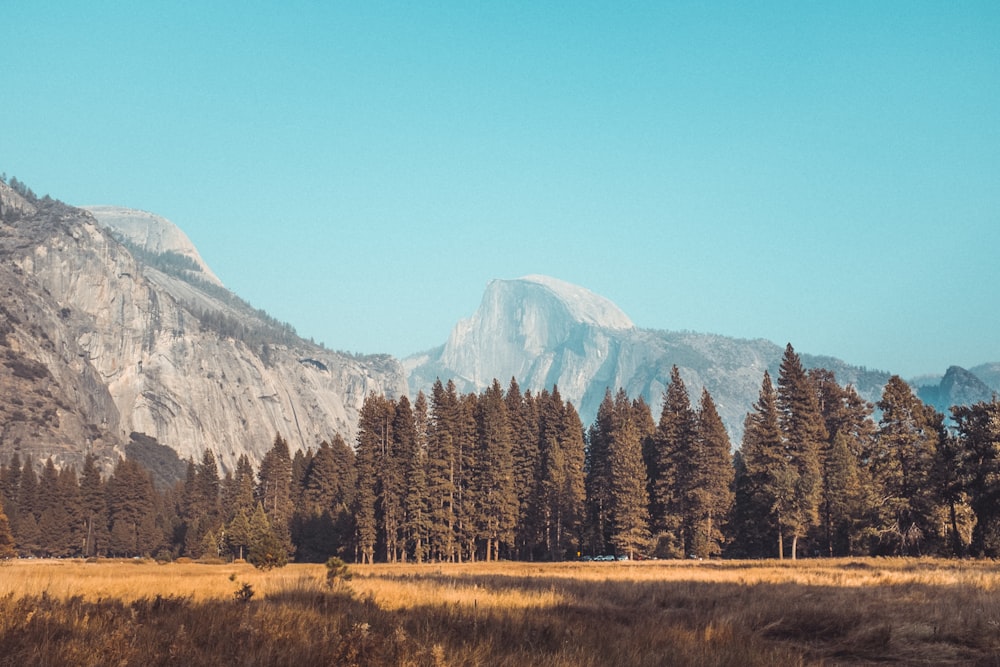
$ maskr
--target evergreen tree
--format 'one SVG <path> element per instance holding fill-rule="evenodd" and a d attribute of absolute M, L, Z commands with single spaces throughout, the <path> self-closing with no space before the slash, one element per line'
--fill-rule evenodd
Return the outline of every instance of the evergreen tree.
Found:
<path fill-rule="evenodd" d="M 39 481 L 30 454 L 25 460 L 21 470 L 16 504 L 17 508 L 17 517 L 15 538 L 21 550 L 31 553 L 35 553 L 39 550 L 41 538 L 38 525 L 38 515 L 36 508 Z"/>
<path fill-rule="evenodd" d="M 808 374 L 816 390 L 828 437 L 821 452 L 822 474 L 819 538 L 829 556 L 843 556 L 861 553 L 869 516 L 877 501 L 871 492 L 872 486 L 866 465 L 874 441 L 875 424 L 872 418 L 872 405 L 861 398 L 852 386 L 839 387 L 833 372 L 825 369 L 811 369 Z M 837 437 L 842 437 L 846 450 L 835 452 Z M 850 479 L 850 488 L 842 486 Z"/>
<path fill-rule="evenodd" d="M 794 474 L 785 451 L 779 421 L 777 398 L 769 373 L 765 371 L 758 399 L 745 419 L 743 440 L 735 466 L 735 525 L 737 540 L 735 552 L 745 557 L 760 557 L 771 551 L 766 545 L 776 540 L 778 558 L 784 558 L 783 533 L 784 515 L 788 513 L 794 490 Z"/>
<path fill-rule="evenodd" d="M 620 390 L 616 403 L 616 411 L 621 417 L 609 440 L 609 452 L 611 479 L 610 490 L 611 510 L 610 514 L 611 532 L 611 543 L 619 555 L 624 555 L 631 559 L 649 547 L 650 537 L 649 531 L 648 496 L 640 433 L 624 392 Z"/>
<path fill-rule="evenodd" d="M 786 495 L 788 502 L 781 521 L 792 537 L 791 554 L 793 561 L 797 556 L 799 539 L 806 535 L 809 529 L 819 523 L 819 512 L 822 484 L 822 472 L 821 451 L 827 436 L 815 389 L 792 346 L 788 344 L 780 366 L 778 382 L 778 407 L 786 455 L 790 465 L 788 469 L 790 473 L 787 479 L 791 486 Z"/>
<path fill-rule="evenodd" d="M 233 558 L 242 559 L 246 557 L 247 551 L 253 539 L 253 535 L 249 519 L 244 510 L 240 509 L 238 513 L 232 519 L 227 526 L 225 532 L 225 538 L 228 549 Z"/>
<path fill-rule="evenodd" d="M 288 553 L 284 541 L 274 529 L 263 506 L 258 504 L 249 522 L 250 530 L 250 543 L 247 554 L 247 560 L 258 569 L 266 570 L 284 566 L 288 559 Z"/>
<path fill-rule="evenodd" d="M 271 449 L 265 454 L 258 472 L 258 480 L 257 497 L 267 515 L 271 529 L 284 546 L 287 555 L 293 554 L 294 550 L 290 533 L 290 523 L 293 512 L 292 497 L 292 478 L 291 457 L 287 442 L 277 433 Z"/>
<path fill-rule="evenodd" d="M 947 524 L 938 488 L 934 483 L 933 475 L 938 446 L 942 436 L 942 416 L 920 401 L 906 382 L 897 376 L 891 376 L 877 405 L 882 414 L 878 426 L 878 434 L 871 461 L 872 477 L 882 497 L 878 516 L 876 553 L 918 555 L 942 546 L 942 536 L 939 527 Z"/>
<path fill-rule="evenodd" d="M 17 535 L 18 502 L 22 467 L 18 452 L 14 451 L 8 466 L 0 465 L 0 502 L 5 507 L 12 533 Z"/>
<path fill-rule="evenodd" d="M 539 442 L 539 418 L 537 401 L 529 390 L 522 394 L 516 380 L 512 376 L 505 399 L 512 432 L 512 452 L 515 494 L 518 501 L 518 516 L 515 530 L 514 551 L 518 558 L 525 560 L 533 559 L 542 541 L 542 529 L 538 509 L 539 499 L 539 487 L 542 474 L 540 467 Z"/>
<path fill-rule="evenodd" d="M 109 543 L 109 550 L 113 555 L 126 556 L 133 556 L 151 553 L 158 540 L 155 525 L 155 505 L 154 490 L 150 474 L 139 464 L 129 459 L 120 459 L 107 485 L 107 499 L 111 532 Z"/>
<path fill-rule="evenodd" d="M 518 510 L 514 481 L 513 438 L 502 388 L 496 379 L 490 388 L 484 391 L 477 404 L 476 416 L 478 452 L 476 457 L 478 510 L 476 518 L 478 525 L 477 533 L 485 543 L 485 561 L 499 560 L 502 545 L 512 546 Z"/>
<path fill-rule="evenodd" d="M 976 520 L 972 536 L 971 550 L 974 555 L 996 558 L 1000 555 L 1000 400 L 995 395 L 990 402 L 980 402 L 970 406 L 955 406 L 951 408 L 962 455 L 953 457 L 953 465 L 958 468 L 962 486 L 969 497 L 969 503 Z M 956 523 L 954 506 L 951 507 L 951 522 Z"/>
<path fill-rule="evenodd" d="M 428 542 L 430 557 L 436 561 L 450 561 L 456 559 L 455 538 L 455 508 L 458 485 L 458 468 L 456 439 L 458 415 L 458 399 L 453 382 L 449 381 L 446 389 L 438 379 L 432 387 L 428 442 L 428 470 L 427 479 L 430 514 Z"/>
<path fill-rule="evenodd" d="M 859 552 L 858 543 L 862 533 L 861 526 L 864 516 L 865 491 L 862 485 L 862 470 L 849 444 L 850 436 L 843 430 L 837 430 L 824 466 L 824 489 L 823 518 L 827 551 L 829 557 L 854 555 Z"/>
<path fill-rule="evenodd" d="M 588 432 L 585 464 L 586 470 L 585 484 L 588 521 L 585 536 L 586 547 L 593 555 L 604 554 L 610 545 L 612 500 L 611 438 L 617 427 L 614 402 L 610 390 L 606 389 L 605 395 L 600 405 L 594 422 Z"/>
<path fill-rule="evenodd" d="M 661 556 L 678 557 L 690 552 L 690 539 L 685 540 L 684 529 L 684 518 L 690 515 L 687 504 L 690 499 L 688 490 L 693 476 L 692 467 L 697 457 L 696 446 L 697 417 L 691 407 L 688 392 L 675 364 L 671 371 L 671 379 L 665 392 L 660 419 L 655 433 L 647 441 L 644 457 L 649 480 L 650 510 L 653 532 L 656 539 L 656 553 Z"/>
<path fill-rule="evenodd" d="M 0 504 L 0 561 L 17 557 L 14 538 L 11 531 L 7 515 L 5 514 L 2 501 Z"/>
<path fill-rule="evenodd" d="M 560 553 L 575 556 L 581 555 L 586 511 L 585 466 L 585 443 L 582 423 L 578 413 L 571 403 L 566 401 L 563 416 L 562 437 L 560 441 L 565 472 L 563 489 L 560 495 L 560 511 L 563 528 L 557 543 Z"/>
<path fill-rule="evenodd" d="M 412 411 L 413 444 L 412 449 L 407 458 L 406 479 L 406 493 L 404 497 L 405 529 L 408 549 L 416 563 L 423 563 L 428 558 L 428 543 L 430 526 L 429 519 L 430 514 L 427 478 L 428 409 L 426 397 L 421 390 L 415 400 Z M 401 425 L 402 430 L 408 428 Z"/>
<path fill-rule="evenodd" d="M 691 536 L 689 547 L 691 553 L 703 558 L 721 554 L 724 537 L 721 529 L 725 524 L 733 503 L 732 483 L 734 475 L 729 438 L 709 392 L 704 388 L 697 413 L 697 421 L 695 437 L 697 457 L 690 462 L 691 475 L 687 488 L 685 504 L 689 512 L 685 522 L 690 526 L 687 532 Z"/>
<path fill-rule="evenodd" d="M 96 458 L 89 453 L 85 456 L 80 483 L 80 503 L 83 537 L 83 555 L 87 557 L 94 556 L 105 551 L 108 545 L 109 533 L 109 521 L 106 498 L 106 489 L 96 464 Z"/>
<path fill-rule="evenodd" d="M 248 456 L 244 453 L 238 458 L 235 470 L 231 477 L 227 474 L 226 480 L 221 486 L 222 502 L 221 506 L 224 520 L 228 523 L 241 513 L 248 517 L 253 513 L 256 504 L 255 497 L 255 482 L 256 474 Z"/>
<path fill-rule="evenodd" d="M 366 397 L 359 416 L 356 455 L 356 469 L 357 491 L 355 497 L 354 513 L 357 531 L 356 536 L 357 560 L 362 563 L 374 563 L 377 543 L 379 537 L 380 517 L 379 504 L 384 498 L 380 468 L 391 447 L 391 414 L 389 402 L 383 397 L 372 392 Z"/>

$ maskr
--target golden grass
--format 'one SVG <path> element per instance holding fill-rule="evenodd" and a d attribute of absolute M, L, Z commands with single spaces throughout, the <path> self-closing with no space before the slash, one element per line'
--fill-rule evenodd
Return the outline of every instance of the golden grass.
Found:
<path fill-rule="evenodd" d="M 1000 566 L 993 562 L 908 559 L 846 559 L 788 562 L 750 561 L 417 565 L 351 566 L 352 579 L 341 592 L 326 590 L 323 565 L 297 565 L 262 573 L 245 564 L 159 564 L 149 561 L 17 561 L 0 565 L 0 665 L 154 665 L 165 664 L 310 665 L 589 665 L 1000 664 Z M 250 603 L 237 602 L 233 593 L 245 582 L 255 591 Z"/>

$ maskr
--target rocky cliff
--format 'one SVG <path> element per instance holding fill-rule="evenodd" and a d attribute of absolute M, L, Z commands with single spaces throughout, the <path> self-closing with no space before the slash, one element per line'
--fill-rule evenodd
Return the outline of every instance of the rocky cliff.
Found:
<path fill-rule="evenodd" d="M 428 389 L 436 377 L 453 378 L 462 391 L 480 391 L 497 377 L 504 383 L 515 376 L 523 389 L 539 390 L 557 384 L 562 397 L 575 403 L 586 426 L 593 420 L 606 389 L 625 388 L 632 397 L 643 396 L 658 417 L 671 368 L 676 363 L 695 405 L 704 386 L 710 391 L 735 446 L 741 438 L 744 418 L 758 395 L 765 368 L 776 378 L 784 347 L 765 340 L 744 340 L 709 334 L 657 331 L 639 328 L 609 300 L 577 286 L 543 276 L 528 276 L 518 280 L 492 280 L 475 315 L 458 323 L 444 346 L 404 360 L 412 392 Z M 806 367 L 823 367 L 833 371 L 841 384 L 854 384 L 865 398 L 876 400 L 889 375 L 855 367 L 837 359 L 801 354 Z"/>
<path fill-rule="evenodd" d="M 7 355 L 1 383 L 7 395 L 38 406 L 29 412 L 5 402 L 0 443 L 0 460 L 7 460 L 13 452 L 32 453 L 36 460 L 55 454 L 64 462 L 80 460 L 88 446 L 106 457 L 121 453 L 132 432 L 143 433 L 174 449 L 182 458 L 199 457 L 208 447 L 226 469 L 244 452 L 257 462 L 280 431 L 293 448 L 314 447 L 337 432 L 352 441 L 357 413 L 370 390 L 394 396 L 406 391 L 405 377 L 399 363 L 387 356 L 355 357 L 325 350 L 298 338 L 291 328 L 271 320 L 225 290 L 211 272 L 192 277 L 190 267 L 147 261 L 177 251 L 176 244 L 150 248 L 144 244 L 141 261 L 90 213 L 50 200 L 30 202 L 0 183 L 3 219 L 0 225 L 0 304 L 6 315 L 2 352 Z"/>

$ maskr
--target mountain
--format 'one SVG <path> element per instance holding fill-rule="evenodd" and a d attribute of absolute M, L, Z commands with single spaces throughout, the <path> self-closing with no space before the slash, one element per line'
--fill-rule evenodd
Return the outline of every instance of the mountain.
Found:
<path fill-rule="evenodd" d="M 352 442 L 359 409 L 369 391 L 399 396 L 408 390 L 401 364 L 387 355 L 355 356 L 329 351 L 298 337 L 292 328 L 255 309 L 224 288 L 182 232 L 161 217 L 125 209 L 94 207 L 90 213 L 48 198 L 38 199 L 0 183 L 0 434 L 0 460 L 8 461 L 15 451 L 38 462 L 52 455 L 57 464 L 78 463 L 89 449 L 108 465 L 127 451 L 133 457 L 162 457 L 164 444 L 182 458 L 199 457 L 210 448 L 226 470 L 245 452 L 257 464 L 280 432 L 293 449 L 313 447 L 339 433 Z"/>
<path fill-rule="evenodd" d="M 757 398 L 765 368 L 776 379 L 784 348 L 764 339 L 745 340 L 710 334 L 660 331 L 639 328 L 612 302 L 583 288 L 544 276 L 528 276 L 514 280 L 494 280 L 488 284 L 480 305 L 473 317 L 457 323 L 444 346 L 404 359 L 411 391 L 428 390 L 436 378 L 453 378 L 461 391 L 479 391 L 497 378 L 504 382 L 515 376 L 523 389 L 541 390 L 557 384 L 562 397 L 575 403 L 586 425 L 592 421 L 607 389 L 625 388 L 632 397 L 643 396 L 658 416 L 671 368 L 676 364 L 694 402 L 699 400 L 702 386 L 710 391 L 734 444 L 739 444 L 745 415 Z M 834 371 L 841 384 L 853 384 L 864 398 L 876 401 L 890 374 L 856 367 L 834 358 L 800 354 L 806 367 L 822 367 Z"/>
<path fill-rule="evenodd" d="M 991 387 L 976 373 L 957 366 L 950 366 L 938 383 L 925 382 L 917 385 L 917 392 L 920 399 L 945 415 L 950 416 L 949 407 L 956 405 L 969 405 L 979 402 L 989 402 L 999 390 L 995 386 Z M 996 375 L 990 373 L 991 369 L 995 371 L 1000 364 L 989 364 L 978 367 L 980 373 L 996 381 Z"/>
<path fill-rule="evenodd" d="M 83 209 L 91 213 L 100 224 L 111 231 L 115 238 L 132 247 L 133 253 L 151 257 L 173 256 L 179 259 L 185 259 L 194 266 L 184 269 L 186 274 L 223 288 L 223 283 L 212 271 L 200 255 L 197 249 L 184 232 L 170 221 L 160 216 L 145 211 L 113 206 L 84 206 Z"/>

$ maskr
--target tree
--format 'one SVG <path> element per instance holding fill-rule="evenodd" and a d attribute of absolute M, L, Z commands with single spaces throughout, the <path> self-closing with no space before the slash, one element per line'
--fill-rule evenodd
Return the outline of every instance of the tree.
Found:
<path fill-rule="evenodd" d="M 476 497 L 478 501 L 477 515 L 478 533 L 485 542 L 485 561 L 499 560 L 501 545 L 512 546 L 518 510 L 514 481 L 513 440 L 503 391 L 498 381 L 494 380 L 492 385 L 482 394 L 476 408 L 477 441 L 478 449 L 476 459 Z"/>
<path fill-rule="evenodd" d="M 697 413 L 695 439 L 697 456 L 690 462 L 690 476 L 686 484 L 687 532 L 690 536 L 689 551 L 702 558 L 721 554 L 724 539 L 721 529 L 727 519 L 733 503 L 732 487 L 734 474 L 728 435 L 709 392 L 703 389 Z"/>
<path fill-rule="evenodd" d="M 784 448 L 779 419 L 776 394 L 769 373 L 765 371 L 757 402 L 745 419 L 743 439 L 735 466 L 735 496 L 737 543 L 735 551 L 744 556 L 759 557 L 771 552 L 766 543 L 776 539 L 778 559 L 784 557 L 783 533 L 784 521 L 794 494 L 794 474 Z"/>
<path fill-rule="evenodd" d="M 456 444 L 458 423 L 458 399 L 453 381 L 449 381 L 446 388 L 438 379 L 432 387 L 430 416 L 428 434 L 427 475 L 428 497 L 430 510 L 428 539 L 430 557 L 437 561 L 455 561 L 455 529 L 456 519 L 455 506 L 457 501 L 459 464 Z"/>
<path fill-rule="evenodd" d="M 991 402 L 980 402 L 970 406 L 955 406 L 951 409 L 962 454 L 957 463 L 963 485 L 969 497 L 969 503 L 976 519 L 976 524 L 973 531 L 971 549 L 975 555 L 993 558 L 1000 556 L 1000 400 L 995 395 Z M 951 512 L 954 523 L 954 507 Z"/>
<path fill-rule="evenodd" d="M 247 560 L 258 569 L 268 570 L 277 567 L 282 567 L 287 563 L 288 555 L 285 543 L 273 529 L 270 521 L 262 505 L 259 503 L 250 520 L 250 543 L 247 555 Z"/>
<path fill-rule="evenodd" d="M 939 444 L 943 435 L 942 416 L 920 401 L 906 382 L 898 376 L 891 376 L 877 405 L 881 413 L 875 447 L 872 453 L 871 466 L 873 479 L 879 494 L 876 552 L 916 556 L 941 545 L 940 526 L 948 524 L 941 514 L 942 506 L 939 490 L 933 482 L 933 472 Z"/>
<path fill-rule="evenodd" d="M 692 480 L 692 466 L 697 456 L 695 449 L 697 418 L 691 407 L 688 392 L 676 365 L 671 370 L 670 381 L 665 392 L 660 419 L 653 437 L 649 439 L 645 451 L 645 457 L 650 485 L 650 511 L 653 531 L 657 541 L 657 555 L 676 557 L 690 551 L 690 533 L 685 540 L 684 530 L 685 516 L 689 515 L 687 504 L 692 497 L 687 488 Z"/>
<path fill-rule="evenodd" d="M 648 498 L 639 429 L 630 410 L 623 410 L 620 422 L 611 434 L 609 452 L 611 475 L 610 495 L 611 503 L 611 542 L 617 553 L 625 555 L 632 559 L 637 553 L 646 549 L 650 541 L 649 529 Z M 624 391 L 619 391 L 619 397 L 624 396 Z"/>
<path fill-rule="evenodd" d="M 413 434 L 412 450 L 407 457 L 407 467 L 405 472 L 406 492 L 404 499 L 405 531 L 407 547 L 416 563 L 423 563 L 428 555 L 427 549 L 429 530 L 429 504 L 427 480 L 427 447 L 428 409 L 426 397 L 421 390 L 415 400 L 411 414 Z M 408 426 L 400 426 L 403 430 Z"/>
<path fill-rule="evenodd" d="M 292 475 L 291 458 L 287 442 L 277 433 L 272 447 L 264 456 L 258 474 L 257 498 L 268 517 L 271 529 L 284 546 L 288 556 L 294 552 L 294 546 L 291 539 L 290 524 L 293 512 L 292 497 Z"/>
<path fill-rule="evenodd" d="M 594 422 L 588 430 L 587 445 L 585 459 L 585 482 L 587 513 L 587 526 L 585 537 L 585 542 L 591 554 L 604 554 L 610 543 L 612 500 L 611 437 L 617 426 L 615 406 L 610 389 L 606 389 L 604 397 L 600 405 Z"/>
<path fill-rule="evenodd" d="M 792 534 L 791 558 L 796 560 L 799 541 L 811 527 L 819 524 L 819 512 L 822 484 L 820 453 L 827 436 L 815 389 L 792 346 L 788 344 L 779 369 L 777 404 L 784 443 L 785 455 L 789 463 L 787 481 L 791 486 L 784 494 L 787 500 L 786 507 L 782 515 L 783 526 Z"/>
<path fill-rule="evenodd" d="M 10 528 L 8 518 L 4 511 L 2 502 L 0 502 L 0 560 L 4 560 L 16 557 L 17 555 L 14 538 Z"/>
<path fill-rule="evenodd" d="M 109 544 L 109 551 L 115 555 L 132 556 L 151 553 L 157 541 L 154 511 L 155 507 L 154 488 L 150 474 L 138 463 L 129 459 L 120 459 L 107 485 L 109 518 L 111 529 Z"/>
<path fill-rule="evenodd" d="M 837 383 L 834 373 L 825 369 L 811 369 L 808 375 L 816 390 L 828 437 L 821 452 L 822 476 L 820 510 L 821 538 L 828 556 L 845 556 L 863 552 L 864 535 L 868 530 L 870 510 L 874 505 L 870 475 L 865 462 L 869 460 L 875 437 L 875 424 L 872 418 L 872 405 L 861 398 L 853 386 L 841 387 Z"/>
<path fill-rule="evenodd" d="M 96 458 L 89 453 L 85 456 L 80 481 L 80 507 L 83 524 L 83 555 L 87 557 L 94 556 L 106 549 L 109 537 L 109 521 L 106 497 L 106 488 L 96 464 Z"/>
<path fill-rule="evenodd" d="M 384 534 L 384 508 L 380 506 L 386 497 L 383 485 L 384 475 L 380 468 L 385 462 L 391 447 L 391 429 L 392 417 L 390 403 L 384 397 L 372 392 L 366 397 L 359 416 L 356 455 L 357 492 L 355 496 L 354 514 L 356 523 L 356 537 L 357 561 L 363 563 L 374 563 L 381 525 Z"/>

